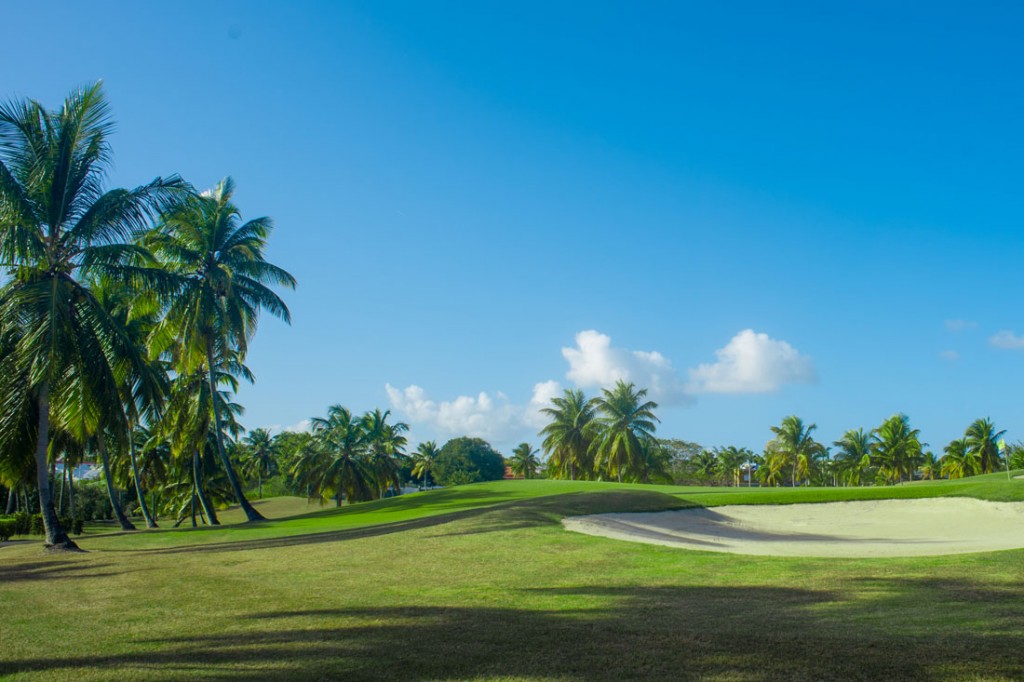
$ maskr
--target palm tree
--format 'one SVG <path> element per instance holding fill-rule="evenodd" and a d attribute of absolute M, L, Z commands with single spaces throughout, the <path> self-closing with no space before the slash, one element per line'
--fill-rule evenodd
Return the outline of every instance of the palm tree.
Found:
<path fill-rule="evenodd" d="M 262 500 L 262 488 L 264 477 L 268 478 L 277 472 L 277 450 L 273 438 L 267 429 L 260 428 L 251 430 L 243 442 L 247 449 L 244 464 L 247 475 L 256 477 L 258 481 L 258 497 Z"/>
<path fill-rule="evenodd" d="M 783 419 L 782 425 L 770 428 L 775 435 L 770 448 L 777 458 L 782 458 L 791 469 L 792 485 L 796 486 L 798 480 L 805 481 L 809 478 L 819 459 L 827 456 L 827 451 L 823 445 L 814 440 L 811 434 L 817 429 L 816 424 L 805 425 L 799 417 L 792 415 Z"/>
<path fill-rule="evenodd" d="M 390 410 L 383 411 L 376 409 L 372 412 L 367 412 L 360 421 L 364 434 L 364 440 L 367 448 L 368 462 L 375 479 L 378 497 L 383 497 L 387 488 L 392 487 L 400 491 L 401 487 L 399 460 L 405 457 L 404 448 L 407 443 L 404 433 L 408 431 L 408 425 L 402 422 L 388 425 L 387 420 L 390 415 Z"/>
<path fill-rule="evenodd" d="M 159 355 L 178 343 L 177 370 L 188 374 L 205 366 L 212 393 L 216 391 L 216 374 L 230 354 L 237 353 L 238 361 L 244 361 L 249 341 L 255 333 L 261 309 L 290 324 L 290 313 L 281 298 L 268 287 L 274 284 L 294 289 L 296 280 L 284 270 L 266 261 L 263 254 L 267 238 L 272 230 L 272 220 L 262 216 L 240 225 L 240 212 L 232 202 L 234 183 L 227 177 L 214 189 L 191 197 L 163 215 L 161 223 L 147 238 L 147 243 L 161 260 L 166 270 L 176 277 L 177 288 L 163 318 L 150 335 L 151 353 Z M 219 405 L 214 401 L 214 421 L 219 455 L 236 498 L 250 521 L 264 519 L 246 499 L 225 449 L 222 416 Z"/>
<path fill-rule="evenodd" d="M 327 456 L 322 462 L 323 467 L 318 484 L 320 494 L 332 494 L 340 507 L 343 497 L 351 503 L 370 499 L 373 494 L 374 475 L 366 460 L 366 450 L 365 433 L 359 420 L 354 419 L 350 411 L 339 404 L 329 407 L 327 418 L 312 418 L 312 430 L 315 441 Z"/>
<path fill-rule="evenodd" d="M 595 400 L 594 405 L 600 415 L 597 419 L 598 431 L 591 447 L 595 455 L 595 469 L 615 478 L 621 483 L 624 476 L 634 475 L 641 470 L 644 450 L 641 439 L 653 439 L 658 420 L 653 411 L 659 406 L 654 401 L 643 401 L 647 394 L 647 389 L 636 389 L 634 384 L 619 380 L 612 389 L 603 389 L 603 394 Z"/>
<path fill-rule="evenodd" d="M 717 477 L 720 467 L 717 455 L 715 451 L 705 449 L 696 455 L 691 462 L 693 467 L 694 474 L 700 482 L 708 483 L 712 483 Z"/>
<path fill-rule="evenodd" d="M 70 380 L 81 381 L 90 396 L 117 395 L 117 384 L 112 367 L 119 364 L 143 365 L 133 344 L 92 295 L 86 277 L 101 274 L 121 282 L 137 281 L 149 275 L 139 266 L 145 253 L 128 243 L 145 228 L 151 216 L 184 185 L 178 179 L 158 179 L 137 189 L 104 191 L 103 183 L 112 156 L 107 138 L 112 126 L 109 108 L 99 84 L 71 92 L 59 110 L 49 111 L 33 100 L 0 103 L 0 265 L 8 270 L 9 280 L 0 293 L 0 318 L 24 331 L 15 353 L 19 364 L 30 369 L 28 380 L 15 395 L 5 395 L 0 414 L 10 414 L 8 408 L 28 396 L 37 403 L 35 450 L 38 487 L 47 543 L 56 548 L 77 549 L 58 521 L 46 472 L 51 416 L 53 399 L 59 401 Z M 1 428 L 22 428 L 7 422 Z"/>
<path fill-rule="evenodd" d="M 739 482 L 743 465 L 752 461 L 754 454 L 750 449 L 733 446 L 717 448 L 715 452 L 718 463 L 720 473 L 722 474 L 728 485 L 739 485 Z"/>
<path fill-rule="evenodd" d="M 573 481 L 581 471 L 585 475 L 593 470 L 591 451 L 596 414 L 595 402 L 586 398 L 582 390 L 575 389 L 566 389 L 563 396 L 552 399 L 553 407 L 544 408 L 540 411 L 552 419 L 540 432 L 543 437 L 542 447 L 548 458 L 548 475 L 554 478 L 568 478 Z"/>
<path fill-rule="evenodd" d="M 420 479 L 424 488 L 427 487 L 431 469 L 435 460 L 440 452 L 435 441 L 427 441 L 420 444 L 412 455 L 413 461 L 412 475 Z"/>
<path fill-rule="evenodd" d="M 841 438 L 833 443 L 839 449 L 836 455 L 836 463 L 840 477 L 848 485 L 863 485 L 864 475 L 871 468 L 872 433 L 860 428 L 847 430 Z"/>
<path fill-rule="evenodd" d="M 933 480 L 940 475 L 941 467 L 939 460 L 933 452 L 927 450 L 922 456 L 919 469 L 923 480 Z"/>
<path fill-rule="evenodd" d="M 511 470 L 515 476 L 521 476 L 526 479 L 530 479 L 535 476 L 540 465 L 539 459 L 537 458 L 538 450 L 534 449 L 527 443 L 523 442 L 516 446 L 513 450 L 513 455 L 511 459 Z"/>
<path fill-rule="evenodd" d="M 991 473 L 999 470 L 1001 463 L 1001 458 L 998 443 L 1006 431 L 996 431 L 996 427 L 989 418 L 976 419 L 966 430 L 964 439 L 969 450 L 978 463 L 978 473 Z"/>
<path fill-rule="evenodd" d="M 911 480 L 922 453 L 922 444 L 919 439 L 919 429 L 910 429 L 909 418 L 904 414 L 896 414 L 885 421 L 873 434 L 872 458 L 877 462 L 881 476 L 889 483 L 902 482 L 904 473 Z"/>
<path fill-rule="evenodd" d="M 958 439 L 950 442 L 944 449 L 944 455 L 941 460 L 940 469 L 940 475 L 952 479 L 976 475 L 979 467 L 975 452 L 971 451 L 965 439 Z"/>

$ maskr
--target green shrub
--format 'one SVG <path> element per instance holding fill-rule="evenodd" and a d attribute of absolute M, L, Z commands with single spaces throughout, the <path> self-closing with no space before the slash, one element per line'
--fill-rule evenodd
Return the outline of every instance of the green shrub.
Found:
<path fill-rule="evenodd" d="M 8 541 L 10 538 L 16 534 L 17 526 L 16 520 L 12 517 L 4 517 L 0 519 L 0 542 Z"/>
<path fill-rule="evenodd" d="M 434 463 L 431 474 L 438 483 L 444 486 L 503 479 L 505 471 L 504 458 L 485 441 L 478 438 L 461 437 L 450 440 L 441 449 Z"/>

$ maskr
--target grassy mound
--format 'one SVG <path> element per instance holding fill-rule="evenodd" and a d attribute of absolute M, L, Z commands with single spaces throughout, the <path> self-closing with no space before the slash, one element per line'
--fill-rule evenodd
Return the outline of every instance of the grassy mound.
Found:
<path fill-rule="evenodd" d="M 965 495 L 1000 500 L 1024 498 L 1024 481 L 1005 481 L 1005 475 L 962 482 L 917 484 L 892 488 L 760 491 L 537 481 L 502 482 L 430 492 L 341 509 L 310 507 L 300 500 L 266 500 L 265 505 L 298 514 L 261 523 L 210 529 L 90 535 L 81 541 L 88 554 L 45 558 L 36 542 L 0 547 L 0 603 L 5 604 L 0 645 L 0 674 L 22 679 L 250 679 L 695 679 L 1018 679 L 1024 677 L 1024 664 L 1016 653 L 1024 638 L 1024 551 L 914 559 L 834 560 L 743 557 L 616 542 L 565 532 L 558 522 L 564 515 L 754 502 L 808 502 L 881 496 Z"/>

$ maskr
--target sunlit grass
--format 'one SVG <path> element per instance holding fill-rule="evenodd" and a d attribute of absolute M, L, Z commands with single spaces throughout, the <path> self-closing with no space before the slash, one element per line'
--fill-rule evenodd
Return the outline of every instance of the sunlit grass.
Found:
<path fill-rule="evenodd" d="M 782 559 L 697 552 L 622 542 L 565 532 L 557 521 L 566 514 L 651 510 L 698 504 L 822 501 L 880 496 L 967 495 L 988 499 L 1023 499 L 1024 482 L 1001 477 L 867 489 L 749 490 L 537 481 L 500 482 L 438 491 L 338 509 L 287 499 L 266 501 L 266 508 L 299 513 L 294 517 L 208 530 L 177 530 L 83 537 L 84 555 L 44 556 L 37 541 L 0 548 L 0 675 L 46 679 L 342 679 L 799 679 L 1020 679 L 1024 671 L 1018 652 L 1024 641 L 1024 551 L 905 559 Z"/>

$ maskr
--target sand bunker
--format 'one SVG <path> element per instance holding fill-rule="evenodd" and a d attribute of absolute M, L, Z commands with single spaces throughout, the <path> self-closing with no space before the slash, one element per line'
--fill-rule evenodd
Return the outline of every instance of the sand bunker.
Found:
<path fill-rule="evenodd" d="M 887 557 L 956 554 L 1011 549 L 1024 547 L 1024 503 L 996 503 L 967 498 L 933 498 L 929 499 L 862 501 L 782 505 L 738 505 L 647 513 L 604 514 L 564 518 L 563 524 L 567 529 L 587 534 L 645 543 L 683 547 L 689 549 L 754 555 L 825 557 Z"/>

